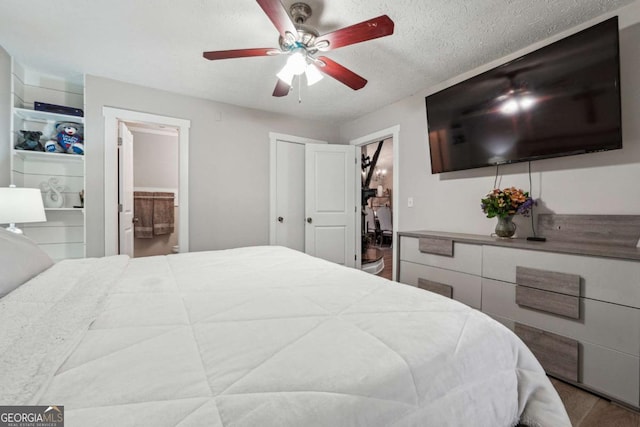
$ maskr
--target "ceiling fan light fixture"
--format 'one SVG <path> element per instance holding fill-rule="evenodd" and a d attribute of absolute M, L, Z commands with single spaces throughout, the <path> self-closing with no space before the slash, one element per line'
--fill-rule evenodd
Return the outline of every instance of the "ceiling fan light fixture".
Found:
<path fill-rule="evenodd" d="M 278 31 L 279 35 L 279 49 L 261 48 L 240 49 L 203 52 L 203 58 L 212 61 L 216 60 L 265 56 L 288 55 L 285 67 L 277 73 L 278 79 L 272 95 L 276 97 L 286 96 L 290 91 L 295 76 L 300 76 L 305 72 L 308 85 L 316 84 L 325 74 L 354 90 L 360 90 L 367 84 L 367 80 L 345 67 L 326 57 L 315 58 L 316 53 L 332 50 L 391 35 L 394 31 L 394 23 L 386 14 L 321 35 L 316 28 L 305 23 L 312 13 L 311 7 L 303 1 L 294 2 L 287 11 L 281 0 L 257 0 L 258 4 Z"/>
<path fill-rule="evenodd" d="M 296 75 L 301 75 L 306 71 L 307 67 L 307 55 L 305 49 L 301 48 L 298 48 L 293 50 L 290 56 L 287 61 L 286 68 L 287 66 L 292 74 Z"/>
<path fill-rule="evenodd" d="M 281 71 L 277 73 L 277 77 L 282 81 L 288 85 L 291 86 L 293 79 L 295 75 L 290 69 L 288 62 L 282 69 Z"/>
<path fill-rule="evenodd" d="M 315 65 L 311 64 L 309 64 L 306 69 L 305 73 L 307 81 L 307 86 L 311 86 L 323 79 L 323 75 L 322 74 Z"/>

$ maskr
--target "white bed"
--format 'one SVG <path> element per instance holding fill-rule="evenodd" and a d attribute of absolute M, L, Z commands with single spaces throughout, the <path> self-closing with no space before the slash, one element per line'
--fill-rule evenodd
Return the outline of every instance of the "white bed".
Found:
<path fill-rule="evenodd" d="M 64 405 L 66 426 L 511 426 L 519 424 L 560 427 L 571 425 L 559 398 L 536 359 L 514 334 L 482 313 L 438 295 L 353 270 L 280 247 L 255 247 L 135 259 L 122 256 L 59 262 L 0 299 L 0 405 Z"/>

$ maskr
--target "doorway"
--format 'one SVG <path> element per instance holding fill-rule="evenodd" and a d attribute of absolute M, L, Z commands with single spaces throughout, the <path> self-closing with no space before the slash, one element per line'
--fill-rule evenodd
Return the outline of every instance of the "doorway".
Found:
<path fill-rule="evenodd" d="M 384 247 L 391 246 L 387 253 L 387 260 L 383 260 L 388 269 L 388 264 L 391 264 L 391 275 L 385 274 L 392 280 L 397 280 L 397 268 L 398 260 L 397 235 L 399 219 L 399 198 L 400 194 L 399 161 L 400 126 L 396 125 L 350 141 L 350 144 L 356 146 L 361 150 L 366 146 L 370 145 L 377 148 L 380 142 L 388 141 L 391 154 L 391 171 L 388 167 L 383 180 L 374 181 L 373 176 L 377 173 L 374 167 L 370 184 L 370 194 L 378 195 L 378 185 L 382 185 L 382 196 L 376 204 L 389 205 L 391 217 L 391 237 L 385 236 L 383 243 Z M 363 233 L 367 232 L 366 206 L 371 198 L 365 200 L 361 197 L 356 197 L 360 214 L 356 216 L 356 241 L 358 253 L 362 253 L 368 242 L 363 242 Z M 354 177 L 357 195 L 363 193 L 363 170 L 361 166 Z M 380 242 L 375 233 L 375 224 L 377 220 L 375 216 L 368 221 L 374 224 L 373 229 L 372 242 Z M 357 261 L 356 268 L 362 269 L 362 256 Z M 391 187 L 389 192 L 385 193 L 385 185 Z M 380 178 L 383 174 L 382 169 L 378 168 Z M 372 199 L 370 207 L 374 208 Z M 381 184 L 384 179 L 385 184 Z"/>
<path fill-rule="evenodd" d="M 130 256 L 135 256 L 133 238 L 133 226 L 124 233 L 121 226 L 133 222 L 133 193 L 135 189 L 133 141 L 129 150 L 118 150 L 119 144 L 126 144 L 125 138 L 119 141 L 119 134 L 123 126 L 132 134 L 130 127 L 142 135 L 168 136 L 177 147 L 177 157 L 173 159 L 173 168 L 177 167 L 177 183 L 167 184 L 167 181 L 154 181 L 160 185 L 151 185 L 149 180 L 138 186 L 139 191 L 145 191 L 159 197 L 169 197 L 169 193 L 173 193 L 174 233 L 177 244 L 170 244 L 171 252 L 189 252 L 188 201 L 188 150 L 190 121 L 181 119 L 107 107 L 103 107 L 105 134 L 105 255 L 114 255 L 122 252 L 123 233 L 128 234 L 130 239 L 130 246 L 124 245 L 125 251 L 130 252 Z M 123 198 L 120 193 L 124 192 L 121 183 L 128 181 L 120 175 L 126 165 L 130 165 L 129 182 L 126 187 L 131 194 Z M 124 212 L 130 214 L 131 220 L 121 218 Z M 170 238 L 164 237 L 167 241 L 162 247 L 169 247 Z M 144 154 L 137 157 L 143 158 L 149 155 L 146 149 Z M 129 206 L 125 206 L 124 200 L 132 202 Z M 125 159 L 121 158 L 123 153 L 128 153 Z M 165 222 L 160 222 L 160 228 L 164 227 Z M 142 143 L 140 148 L 144 148 Z"/>
<path fill-rule="evenodd" d="M 393 138 L 388 138 L 360 146 L 362 175 L 361 198 L 362 207 L 361 238 L 362 245 L 361 254 L 361 270 L 392 280 L 393 250 L 393 206 L 392 202 L 394 193 L 393 176 Z"/>
<path fill-rule="evenodd" d="M 133 258 L 179 253 L 178 239 L 179 235 L 178 227 L 180 199 L 179 190 L 179 140 L 177 128 L 152 123 L 124 122 L 133 137 L 133 203 L 134 207 L 133 218 Z M 119 191 L 120 204 L 123 204 L 122 197 L 132 197 L 125 192 Z"/>

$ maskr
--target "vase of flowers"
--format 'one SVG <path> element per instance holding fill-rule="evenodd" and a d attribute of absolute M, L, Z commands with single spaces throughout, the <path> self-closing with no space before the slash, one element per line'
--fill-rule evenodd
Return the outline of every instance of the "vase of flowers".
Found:
<path fill-rule="evenodd" d="M 500 237 L 509 238 L 515 234 L 516 229 L 516 225 L 513 221 L 513 217 L 519 214 L 525 216 L 529 216 L 531 208 L 535 203 L 528 193 L 514 187 L 502 189 L 495 189 L 491 192 L 481 199 L 481 208 L 488 218 L 498 217 L 498 223 L 495 230 L 495 234 Z"/>
<path fill-rule="evenodd" d="M 498 217 L 498 221 L 495 230 L 495 234 L 499 237 L 508 238 L 512 237 L 515 233 L 517 227 L 515 223 L 513 223 L 513 214 L 505 217 Z"/>

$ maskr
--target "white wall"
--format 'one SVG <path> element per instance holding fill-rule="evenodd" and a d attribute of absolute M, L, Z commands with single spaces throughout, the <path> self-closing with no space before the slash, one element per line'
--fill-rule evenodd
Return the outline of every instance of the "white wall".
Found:
<path fill-rule="evenodd" d="M 190 204 L 189 208 L 190 234 L 189 238 L 191 251 L 227 248 L 251 245 L 268 244 L 269 222 L 269 131 L 332 141 L 337 141 L 337 129 L 333 124 L 299 119 L 288 116 L 233 106 L 124 83 L 94 76 L 87 76 L 85 81 L 86 153 L 87 182 L 86 203 L 87 225 L 87 257 L 104 255 L 104 127 L 102 107 L 108 106 L 191 120 L 189 158 Z"/>
<path fill-rule="evenodd" d="M 457 77 L 341 126 L 340 138 L 343 143 L 394 125 L 400 125 L 399 148 L 399 178 L 402 185 L 394 192 L 400 201 L 399 231 L 425 229 L 484 234 L 490 234 L 495 229 L 495 219 L 486 219 L 480 208 L 480 199 L 493 188 L 495 168 L 491 167 L 436 175 L 431 175 L 427 130 L 425 96 L 473 76 L 612 16 L 610 14 Z M 601 153 L 594 153 L 532 162 L 533 197 L 542 199 L 539 211 L 567 214 L 640 214 L 640 104 L 640 23 L 640 2 L 635 3 L 619 11 L 621 18 L 621 70 L 623 149 Z M 499 167 L 502 177 L 498 184 L 502 188 L 508 185 L 528 189 L 527 162 Z M 530 235 L 529 219 L 521 217 L 516 220 L 520 227 L 520 236 Z M 414 197 L 414 208 L 407 208 L 407 197 Z"/>
<path fill-rule="evenodd" d="M 12 101 L 11 94 L 11 59 L 8 53 L 0 46 L 0 187 L 7 187 L 10 183 L 10 157 L 11 153 L 10 149 L 11 145 L 10 140 L 10 122 Z"/>
<path fill-rule="evenodd" d="M 134 141 L 133 147 L 134 167 L 134 187 L 152 187 L 177 189 L 179 185 L 178 171 L 179 157 L 179 140 L 177 135 L 164 135 L 132 130 Z"/>

